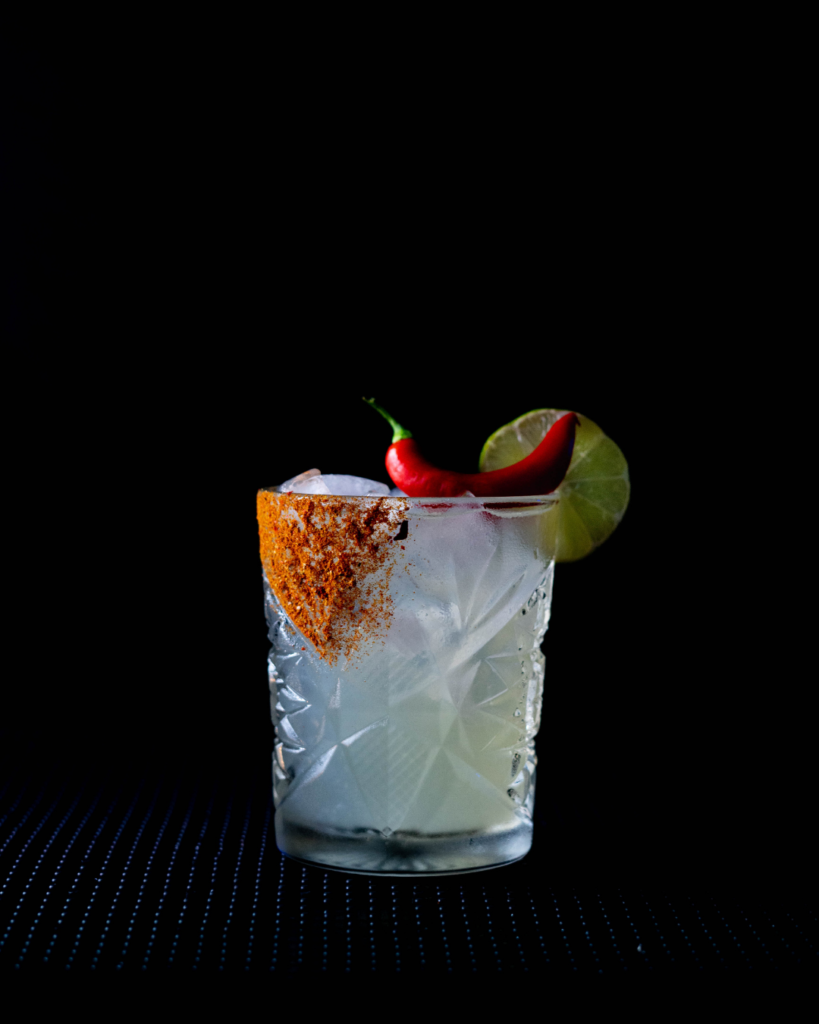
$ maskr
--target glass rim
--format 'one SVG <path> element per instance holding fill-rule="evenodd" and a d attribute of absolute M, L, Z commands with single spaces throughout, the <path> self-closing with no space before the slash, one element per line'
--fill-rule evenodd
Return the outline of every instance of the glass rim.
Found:
<path fill-rule="evenodd" d="M 281 494 L 285 493 L 295 498 L 308 498 L 341 500 L 352 505 L 369 503 L 375 500 L 395 502 L 397 508 L 402 508 L 406 511 L 431 514 L 441 514 L 451 508 L 453 512 L 484 509 L 501 511 L 505 510 L 547 508 L 554 506 L 560 501 L 559 496 L 556 492 L 540 495 L 479 496 L 468 495 L 455 497 L 412 497 L 396 495 L 348 495 L 314 494 L 295 491 L 281 492 L 274 487 L 259 488 L 259 493 Z"/>

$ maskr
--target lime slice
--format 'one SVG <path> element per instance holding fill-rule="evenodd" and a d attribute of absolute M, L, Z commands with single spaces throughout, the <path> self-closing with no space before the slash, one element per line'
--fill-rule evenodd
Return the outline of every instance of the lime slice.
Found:
<path fill-rule="evenodd" d="M 578 414 L 581 426 L 577 429 L 574 450 L 568 472 L 557 490 L 559 498 L 556 517 L 550 514 L 543 518 L 550 532 L 549 542 L 555 545 L 555 557 L 558 562 L 576 561 L 586 556 L 612 533 L 622 518 L 629 500 L 630 486 L 627 462 L 618 446 L 590 419 Z M 567 410 L 539 409 L 528 413 L 502 427 L 490 436 L 481 452 L 479 467 L 481 472 L 504 468 L 522 459 L 534 450 L 550 428 Z"/>

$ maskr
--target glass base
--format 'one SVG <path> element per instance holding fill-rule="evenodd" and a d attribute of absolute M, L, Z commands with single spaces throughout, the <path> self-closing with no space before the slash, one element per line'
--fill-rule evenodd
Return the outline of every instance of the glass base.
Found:
<path fill-rule="evenodd" d="M 532 840 L 532 822 L 518 820 L 513 827 L 497 831 L 431 835 L 396 832 L 387 837 L 380 833 L 365 830 L 345 832 L 319 829 L 289 822 L 277 813 L 275 823 L 277 845 L 281 852 L 292 859 L 312 866 L 360 874 L 400 877 L 458 874 L 491 869 L 518 861 L 530 851 Z"/>

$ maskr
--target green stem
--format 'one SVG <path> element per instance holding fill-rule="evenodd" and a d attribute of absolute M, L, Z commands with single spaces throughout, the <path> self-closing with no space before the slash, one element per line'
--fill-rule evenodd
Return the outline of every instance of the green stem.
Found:
<path fill-rule="evenodd" d="M 402 439 L 412 438 L 411 432 L 402 427 L 396 420 L 372 399 L 367 399 L 362 399 L 379 412 L 390 424 L 393 428 L 393 432 L 392 444 Z"/>

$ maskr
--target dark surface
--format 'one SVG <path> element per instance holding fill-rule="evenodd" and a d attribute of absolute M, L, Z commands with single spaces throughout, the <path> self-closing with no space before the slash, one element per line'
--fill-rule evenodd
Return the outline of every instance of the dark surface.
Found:
<path fill-rule="evenodd" d="M 548 791 L 538 800 L 534 851 L 517 865 L 467 876 L 427 879 L 366 878 L 301 866 L 282 857 L 275 848 L 266 767 L 256 757 L 242 771 L 208 770 L 207 763 L 182 768 L 156 760 L 118 757 L 109 750 L 103 764 L 92 758 L 85 764 L 32 738 L 18 743 L 3 735 L 6 753 L 14 751 L 13 766 L 0 796 L 0 964 L 15 971 L 80 972 L 204 971 L 350 974 L 448 973 L 457 976 L 488 972 L 532 973 L 539 978 L 681 976 L 701 977 L 803 975 L 817 967 L 818 910 L 814 894 L 713 878 L 710 885 L 652 863 L 650 851 L 643 851 L 644 865 L 623 863 L 592 806 L 583 814 Z"/>
<path fill-rule="evenodd" d="M 376 175 L 359 146 L 311 160 L 296 131 L 275 143 L 262 130 L 251 66 L 226 94 L 219 77 L 166 78 L 155 64 L 135 75 L 65 63 L 39 51 L 2 62 L 9 81 L 4 137 L 11 214 L 5 243 L 12 283 L 5 372 L 7 517 L 4 582 L 12 600 L 2 712 L 1 845 L 0 920 L 4 963 L 36 966 L 57 934 L 47 969 L 63 970 L 77 940 L 76 965 L 86 971 L 112 914 L 99 965 L 115 966 L 132 916 L 135 932 L 121 962 L 164 966 L 178 931 L 177 967 L 190 969 L 202 935 L 201 965 L 217 966 L 228 920 L 226 964 L 238 968 L 252 943 L 251 967 L 322 968 L 360 971 L 404 965 L 435 970 L 472 971 L 468 930 L 478 967 L 544 962 L 554 971 L 573 971 L 555 916 L 567 920 L 579 972 L 663 967 L 722 970 L 719 959 L 764 970 L 814 957 L 812 717 L 767 569 L 782 513 L 751 496 L 735 457 L 748 396 L 736 363 L 723 375 L 717 344 L 744 337 L 727 279 L 708 270 L 708 243 L 692 263 L 682 242 L 703 228 L 689 199 L 641 180 L 601 194 L 587 180 L 547 189 L 536 172 L 492 188 L 497 215 L 482 214 L 471 162 L 453 152 L 450 172 L 404 179 L 389 165 Z M 586 561 L 557 568 L 539 751 L 536 847 L 522 864 L 465 880 L 392 884 L 281 866 L 266 823 L 271 745 L 255 491 L 310 467 L 380 477 L 390 430 L 360 398 L 375 395 L 441 465 L 472 471 L 488 434 L 530 408 L 555 405 L 588 414 L 623 448 L 631 468 L 632 503 L 616 534 Z M 757 329 L 766 313 L 756 300 L 744 306 Z M 638 955 L 625 906 L 648 953 Z"/>

